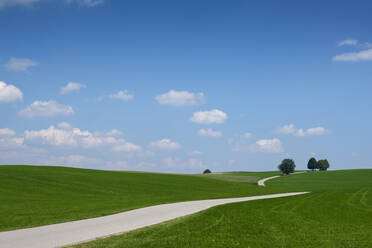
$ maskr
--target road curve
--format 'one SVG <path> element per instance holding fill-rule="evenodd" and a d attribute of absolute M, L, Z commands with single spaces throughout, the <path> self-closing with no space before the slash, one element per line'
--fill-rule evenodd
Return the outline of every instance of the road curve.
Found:
<path fill-rule="evenodd" d="M 265 186 L 265 181 L 266 181 L 276 178 L 281 177 L 281 175 L 275 175 L 277 176 L 267 177 L 269 178 L 264 178 L 260 180 L 257 182 L 258 186 Z M 298 172 L 294 172 L 289 175 L 295 174 L 299 174 L 306 173 L 306 171 L 302 171 Z"/>
<path fill-rule="evenodd" d="M 264 178 L 258 181 L 257 184 L 260 186 L 265 186 L 265 181 L 280 177 L 280 175 L 276 175 L 278 176 L 267 177 L 269 178 Z"/>
<path fill-rule="evenodd" d="M 0 248 L 49 248 L 60 247 L 75 244 L 129 231 L 156 224 L 176 218 L 188 215 L 219 205 L 230 203 L 291 196 L 305 194 L 309 192 L 295 192 L 293 193 L 286 193 L 234 198 L 205 200 L 181 202 L 147 207 L 120 213 L 101 217 L 76 221 L 31 228 L 15 230 L 13 231 L 0 232 Z"/>

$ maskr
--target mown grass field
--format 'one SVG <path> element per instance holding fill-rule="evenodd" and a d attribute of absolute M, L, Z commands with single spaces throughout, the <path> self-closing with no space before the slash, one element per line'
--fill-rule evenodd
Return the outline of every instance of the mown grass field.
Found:
<path fill-rule="evenodd" d="M 201 174 L 200 176 L 204 177 L 217 179 L 229 181 L 240 182 L 254 184 L 256 184 L 259 179 L 269 177 L 276 175 L 280 174 L 279 173 L 278 171 L 268 171 L 266 172 L 227 172 L 221 173 Z"/>
<path fill-rule="evenodd" d="M 103 171 L 61 167 L 31 166 L 0 166 L 0 231 L 43 225 L 87 218 L 111 214 L 136 208 L 157 204 L 181 201 L 256 195 L 279 192 L 274 188 L 264 188 L 253 185 L 231 181 L 226 181 L 192 175 L 183 175 L 133 172 Z"/>
<path fill-rule="evenodd" d="M 283 177 L 267 182 L 267 189 L 275 188 L 283 191 L 313 191 L 309 194 L 291 197 L 229 204 L 216 207 L 196 214 L 128 233 L 75 246 L 75 248 L 125 247 L 160 247 L 165 248 L 190 247 L 207 247 L 228 248 L 239 247 L 243 248 L 302 247 L 312 247 L 353 248 L 372 247 L 372 170 L 347 170 L 342 171 L 314 172 Z"/>

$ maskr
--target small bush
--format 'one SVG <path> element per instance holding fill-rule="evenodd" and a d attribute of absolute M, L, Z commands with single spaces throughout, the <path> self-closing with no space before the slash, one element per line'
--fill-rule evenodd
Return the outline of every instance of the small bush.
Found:
<path fill-rule="evenodd" d="M 212 172 L 208 169 L 207 169 L 205 170 L 204 170 L 203 174 L 208 174 Z"/>

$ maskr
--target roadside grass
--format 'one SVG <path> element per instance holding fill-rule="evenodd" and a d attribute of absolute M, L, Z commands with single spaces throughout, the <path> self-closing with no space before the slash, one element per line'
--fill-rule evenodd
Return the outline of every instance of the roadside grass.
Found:
<path fill-rule="evenodd" d="M 225 181 L 192 175 L 185 175 L 135 172 L 105 171 L 61 167 L 35 166 L 15 166 L 0 166 L 0 231 L 10 230 L 63 222 L 106 215 L 146 206 L 182 201 L 259 195 L 280 192 L 274 188 L 264 188 L 253 185 L 230 181 Z"/>
<path fill-rule="evenodd" d="M 74 248 L 129 247 L 156 247 L 169 248 L 186 247 L 247 248 L 298 247 L 355 248 L 372 247 L 372 170 L 346 170 L 343 171 L 314 172 L 289 176 L 285 176 L 267 182 L 266 188 L 277 188 L 283 191 L 313 191 L 309 194 L 284 198 L 270 199 L 230 204 L 215 207 L 190 216 L 183 217 L 175 220 L 112 237 L 74 246 Z"/>

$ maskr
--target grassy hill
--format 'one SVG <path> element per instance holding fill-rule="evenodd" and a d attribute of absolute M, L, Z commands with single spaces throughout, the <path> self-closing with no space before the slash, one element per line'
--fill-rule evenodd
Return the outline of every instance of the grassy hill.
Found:
<path fill-rule="evenodd" d="M 353 248 L 372 247 L 372 170 L 348 170 L 342 171 L 314 172 L 283 177 L 267 182 L 267 189 L 275 188 L 283 191 L 313 191 L 309 194 L 291 197 L 229 204 L 216 207 L 196 214 L 121 235 L 99 240 L 76 246 L 76 248 L 92 247 L 96 248 L 111 247 L 146 247 L 181 248 L 189 247 L 244 248 L 251 247 L 258 248 L 287 247 L 300 248 L 326 247 L 333 248 L 348 247 Z"/>
<path fill-rule="evenodd" d="M 254 195 L 278 192 L 275 188 L 264 188 L 249 184 L 230 181 L 217 180 L 212 178 L 189 175 L 131 172 L 105 171 L 60 167 L 34 166 L 0 166 L 0 231 L 43 225 L 105 215 L 151 205 L 181 201 Z M 254 179 L 246 175 L 250 182 Z M 261 173 L 255 173 L 255 178 Z"/>

